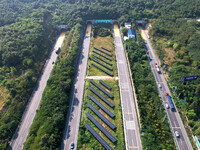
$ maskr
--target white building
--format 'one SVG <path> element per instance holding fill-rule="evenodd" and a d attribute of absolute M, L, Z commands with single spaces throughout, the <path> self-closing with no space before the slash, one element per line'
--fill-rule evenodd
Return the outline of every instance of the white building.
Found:
<path fill-rule="evenodd" d="M 129 22 L 125 22 L 125 26 L 124 24 L 125 28 L 130 29 L 131 27 L 131 23 Z"/>

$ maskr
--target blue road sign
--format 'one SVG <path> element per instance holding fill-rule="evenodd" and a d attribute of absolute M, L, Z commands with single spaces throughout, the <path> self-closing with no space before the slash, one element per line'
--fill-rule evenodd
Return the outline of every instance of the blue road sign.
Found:
<path fill-rule="evenodd" d="M 187 76 L 183 77 L 181 81 L 183 82 L 188 81 L 196 80 L 197 79 L 199 75 L 194 75 L 192 76 Z"/>

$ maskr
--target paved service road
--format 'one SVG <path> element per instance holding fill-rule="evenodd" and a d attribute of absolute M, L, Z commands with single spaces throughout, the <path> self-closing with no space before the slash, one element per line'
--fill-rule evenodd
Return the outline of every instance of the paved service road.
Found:
<path fill-rule="evenodd" d="M 23 144 L 25 141 L 28 135 L 29 129 L 35 116 L 37 110 L 42 97 L 42 94 L 45 88 L 46 84 L 54 65 L 53 66 L 52 62 L 55 62 L 57 58 L 57 54 L 54 52 L 60 47 L 61 47 L 65 37 L 65 33 L 67 32 L 63 32 L 58 39 L 54 47 L 54 49 L 51 53 L 49 60 L 46 63 L 43 69 L 42 74 L 39 80 L 38 86 L 35 90 L 32 96 L 29 101 L 31 101 L 30 102 L 22 118 L 21 123 L 19 127 L 18 132 L 16 132 L 12 139 L 11 145 L 11 149 L 16 150 L 22 150 L 23 148 Z"/>
<path fill-rule="evenodd" d="M 150 41 L 147 37 L 147 35 L 144 30 L 141 30 L 141 34 L 144 41 L 146 41 L 145 44 L 149 52 L 148 57 L 149 55 L 149 62 L 153 73 L 156 81 L 157 85 L 159 84 L 163 87 L 160 88 L 158 87 L 159 92 L 161 97 L 163 101 L 164 106 L 167 113 L 168 119 L 173 133 L 174 139 L 178 149 L 183 150 L 191 150 L 193 149 L 186 132 L 181 119 L 178 112 L 177 111 L 173 112 L 169 109 L 166 108 L 165 104 L 168 103 L 167 97 L 166 97 L 165 93 L 168 92 L 171 96 L 171 94 L 165 79 L 162 73 L 161 74 L 157 73 L 157 71 L 155 67 L 155 63 L 159 63 L 158 64 L 160 67 L 159 62 L 157 56 L 156 56 L 152 47 Z M 178 131 L 180 135 L 180 137 L 179 138 L 174 135 L 175 131 Z M 176 107 L 175 109 L 177 110 Z"/>
<path fill-rule="evenodd" d="M 72 92 L 72 97 L 67 118 L 67 121 L 64 133 L 63 140 L 61 145 L 61 149 L 68 150 L 70 150 L 70 146 L 71 142 L 74 142 L 75 146 L 75 150 L 76 148 L 78 136 L 79 127 L 81 115 L 82 99 L 83 101 L 84 87 L 86 74 L 87 68 L 87 64 L 89 51 L 90 43 L 90 36 L 86 36 L 91 34 L 90 33 L 91 29 L 91 24 L 88 24 L 87 29 L 87 32 L 83 42 L 83 45 L 81 53 L 79 60 L 78 68 L 77 73 L 75 79 L 74 88 Z M 90 29 L 89 32 L 88 29 L 89 29 Z"/>
<path fill-rule="evenodd" d="M 139 125 L 136 112 L 136 107 L 134 101 L 135 101 L 133 93 L 133 91 L 131 83 L 130 76 L 128 68 L 128 64 L 123 46 L 120 34 L 119 29 L 117 24 L 114 24 L 114 36 L 115 48 L 117 64 L 118 69 L 118 73 L 120 88 L 120 92 L 123 118 L 124 126 L 125 141 L 126 145 L 126 149 L 131 150 L 142 150 L 141 139 L 140 141 Z"/>

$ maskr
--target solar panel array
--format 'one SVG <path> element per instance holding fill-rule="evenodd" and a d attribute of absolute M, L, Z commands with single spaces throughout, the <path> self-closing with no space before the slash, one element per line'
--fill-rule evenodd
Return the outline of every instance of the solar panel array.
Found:
<path fill-rule="evenodd" d="M 100 84 L 101 84 L 107 88 L 107 89 L 111 91 L 112 89 L 112 87 L 111 87 L 107 84 L 101 80 L 99 80 Z"/>
<path fill-rule="evenodd" d="M 113 118 L 116 116 L 102 104 L 91 95 L 89 93 L 87 96 L 97 105 L 106 113 L 112 118 Z"/>
<path fill-rule="evenodd" d="M 111 66 L 112 66 L 112 63 L 110 63 L 104 59 L 94 54 L 91 55 L 102 61 Z"/>
<path fill-rule="evenodd" d="M 100 47 L 103 49 L 109 52 L 110 52 L 112 51 L 104 47 Z"/>
<path fill-rule="evenodd" d="M 111 71 L 112 71 L 114 70 L 110 67 L 109 67 L 106 65 L 93 58 L 90 58 L 90 59 L 103 66 Z"/>
<path fill-rule="evenodd" d="M 113 150 L 112 146 L 111 148 L 110 145 L 95 131 L 89 124 L 85 124 L 85 126 L 94 137 L 103 145 L 104 148 L 105 146 L 106 150 Z"/>
<path fill-rule="evenodd" d="M 114 75 L 101 67 L 93 63 L 90 64 L 96 67 L 101 70 L 107 74 L 111 76 L 112 76 Z"/>
<path fill-rule="evenodd" d="M 91 87 L 89 87 L 90 90 L 102 100 L 111 107 L 113 108 L 115 105 L 113 104 L 102 95 L 97 91 L 93 88 Z"/>
<path fill-rule="evenodd" d="M 112 54 L 106 52 L 102 50 L 95 47 L 94 46 L 95 49 L 111 57 L 112 57 Z"/>
<path fill-rule="evenodd" d="M 116 126 L 111 122 L 101 113 L 94 107 L 89 103 L 85 104 L 96 114 L 99 118 L 107 124 L 110 128 L 114 130 L 115 128 L 116 130 Z"/>
<path fill-rule="evenodd" d="M 111 141 L 114 143 L 118 140 L 107 130 L 93 117 L 90 113 L 86 113 L 86 115 L 90 121 L 94 123 L 100 131 L 102 131 L 110 140 Z"/>
<path fill-rule="evenodd" d="M 111 141 L 114 143 L 118 140 L 106 129 L 89 113 L 86 113 L 86 115 L 91 122 L 93 122 L 93 124 L 97 126 L 97 128 L 107 136 L 110 140 Z"/>
<path fill-rule="evenodd" d="M 111 98 L 115 97 L 107 91 L 94 81 L 95 80 L 89 79 L 90 82 L 100 90 L 110 98 Z"/>
<path fill-rule="evenodd" d="M 91 52 L 93 52 L 111 61 L 112 61 L 112 59 L 104 55 L 103 55 L 100 53 L 94 50 Z"/>

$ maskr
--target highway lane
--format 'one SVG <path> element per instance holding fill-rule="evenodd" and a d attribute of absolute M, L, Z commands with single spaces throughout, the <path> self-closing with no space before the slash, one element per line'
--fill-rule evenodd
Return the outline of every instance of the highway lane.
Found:
<path fill-rule="evenodd" d="M 64 150 L 70 150 L 70 145 L 72 141 L 75 145 L 75 150 L 76 148 L 78 136 L 79 127 L 81 116 L 81 110 L 83 98 L 84 90 L 85 79 L 87 70 L 87 65 L 89 52 L 90 44 L 90 35 L 92 27 L 92 25 L 90 24 L 88 24 L 86 32 L 86 35 L 84 39 L 83 44 L 82 50 L 79 59 L 78 68 L 76 73 L 74 86 L 72 92 L 72 96 L 69 108 L 69 110 L 66 123 L 63 139 L 61 145 L 61 149 Z"/>
<path fill-rule="evenodd" d="M 148 39 L 146 34 L 144 30 L 141 30 L 141 34 L 143 38 L 146 42 L 146 44 L 145 44 L 148 49 L 149 53 L 148 55 L 150 56 L 149 62 L 156 81 L 158 87 L 158 84 L 161 84 L 162 88 L 158 88 L 160 95 L 163 101 L 163 105 L 164 105 L 171 128 L 174 138 L 176 144 L 178 149 L 183 150 L 192 150 L 192 146 L 190 142 L 184 127 L 181 119 L 179 115 L 178 111 L 173 112 L 169 109 L 166 108 L 165 104 L 168 103 L 167 96 L 166 98 L 165 92 L 168 92 L 171 96 L 171 94 L 166 81 L 162 73 L 160 74 L 158 74 L 155 67 L 155 63 L 157 63 L 160 67 L 158 59 L 152 47 L 149 39 Z M 178 131 L 180 135 L 180 137 L 179 138 L 174 135 L 175 131 Z M 177 108 L 176 109 L 177 111 Z"/>
<path fill-rule="evenodd" d="M 124 128 L 125 141 L 126 145 L 126 149 L 131 150 L 142 150 L 141 139 L 140 141 L 139 125 L 137 116 L 136 107 L 134 101 L 135 101 L 133 93 L 133 91 L 131 83 L 130 76 L 128 68 L 128 64 L 123 46 L 120 34 L 119 29 L 117 24 L 114 24 L 114 34 L 115 50 L 117 63 L 118 71 L 119 82 L 121 102 L 122 107 L 122 111 Z"/>
<path fill-rule="evenodd" d="M 54 49 L 51 53 L 49 59 L 46 63 L 44 67 L 40 78 L 38 84 L 38 86 L 34 92 L 33 90 L 33 95 L 30 97 L 29 104 L 28 104 L 23 116 L 21 120 L 21 125 L 20 123 L 19 128 L 16 132 L 11 141 L 11 149 L 16 150 L 22 150 L 23 148 L 23 144 L 25 141 L 28 135 L 28 132 L 34 118 L 42 97 L 42 94 L 46 86 L 47 81 L 49 77 L 54 65 L 53 66 L 52 62 L 55 62 L 57 58 L 57 54 L 54 52 L 60 47 L 61 47 L 63 42 L 65 38 L 65 33 L 67 32 L 63 32 L 59 37 L 56 42 Z"/>

